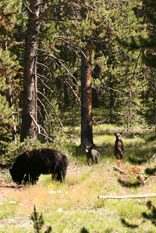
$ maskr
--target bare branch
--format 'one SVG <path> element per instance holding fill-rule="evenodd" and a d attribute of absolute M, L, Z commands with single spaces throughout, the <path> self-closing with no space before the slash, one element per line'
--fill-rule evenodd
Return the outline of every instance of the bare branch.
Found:
<path fill-rule="evenodd" d="M 54 93 L 54 91 L 40 78 L 39 77 L 38 75 L 38 77 L 39 79 L 43 85 L 52 93 Z"/>
<path fill-rule="evenodd" d="M 52 128 L 52 124 L 51 121 L 52 123 L 52 118 L 51 117 L 48 113 L 45 106 L 42 101 L 38 98 L 37 99 L 38 101 L 44 109 L 45 112 L 47 117 L 48 118 L 50 123 L 50 127 Z M 41 113 L 40 112 L 40 114 L 41 114 Z"/>
<path fill-rule="evenodd" d="M 49 54 L 48 56 L 53 58 L 59 61 L 59 62 L 63 67 L 70 75 L 72 77 L 75 79 L 75 78 L 72 74 L 63 63 L 62 61 L 52 54 Z M 73 89 L 73 88 L 70 84 L 69 86 L 75 96 L 79 102 L 79 104 L 80 102 L 81 104 L 80 99 L 77 95 Z"/>
<path fill-rule="evenodd" d="M 118 171 L 123 174 L 125 174 L 124 170 L 118 167 L 114 166 L 113 165 L 113 170 Z"/>
<path fill-rule="evenodd" d="M 93 122 L 96 124 L 101 132 L 102 133 L 103 133 L 102 129 L 95 119 L 94 118 L 93 116 L 92 118 Z"/>
<path fill-rule="evenodd" d="M 64 127 L 61 121 L 57 115 L 57 114 L 53 105 L 52 104 L 44 94 L 39 91 L 36 91 L 41 95 L 42 95 L 53 109 L 53 110 L 58 122 L 63 129 L 65 131 Z"/>
<path fill-rule="evenodd" d="M 33 116 L 32 112 L 30 112 L 30 115 L 36 126 L 37 126 L 38 132 L 40 135 L 40 127 L 37 123 Z"/>
<path fill-rule="evenodd" d="M 152 193 L 154 194 L 149 194 L 135 195 L 131 195 L 117 196 L 100 196 L 97 198 L 102 199 L 121 199 L 136 198 L 146 198 L 151 197 L 149 198 L 153 197 L 156 197 L 156 193 Z"/>
<path fill-rule="evenodd" d="M 31 117 L 38 129 L 38 134 L 43 136 L 49 140 L 53 142 L 54 140 L 48 136 L 47 132 L 46 131 L 43 127 L 38 125 L 38 124 L 35 120 L 32 113 L 30 111 L 30 115 Z M 42 129 L 44 133 L 41 133 L 40 129 Z"/>
<path fill-rule="evenodd" d="M 48 81 L 50 80 L 44 75 L 40 75 L 42 74 L 35 73 L 35 76 L 36 74 L 39 78 L 43 78 Z"/>
<path fill-rule="evenodd" d="M 32 10 L 27 6 L 25 4 L 24 7 L 28 13 L 29 14 L 33 14 Z"/>
<path fill-rule="evenodd" d="M 50 138 L 46 133 L 46 135 L 42 133 L 40 133 L 40 135 L 45 137 L 47 139 L 52 142 L 54 142 L 54 139 Z"/>
<path fill-rule="evenodd" d="M 45 106 L 42 101 L 38 98 L 37 99 L 44 109 L 45 112 L 49 120 L 51 120 L 51 119 L 47 111 Z"/>
<path fill-rule="evenodd" d="M 49 68 L 49 67 L 42 63 L 38 62 L 37 63 L 37 64 L 44 67 L 45 68 L 51 73 L 50 69 Z"/>
<path fill-rule="evenodd" d="M 54 60 L 59 66 L 60 63 L 67 72 L 76 82 L 77 84 L 77 81 L 75 77 L 70 71 L 63 63 L 63 59 L 62 61 L 61 59 L 57 57 L 52 54 L 47 53 L 47 51 L 43 50 L 39 50 L 47 54 L 47 56 L 53 58 Z M 78 101 L 80 103 L 81 103 L 80 99 L 74 90 L 72 86 L 73 85 L 70 85 L 68 81 L 64 79 L 66 83 L 67 83 L 71 90 L 74 95 Z M 42 65 L 44 64 L 39 63 Z M 57 62 L 58 60 L 58 64 Z"/>

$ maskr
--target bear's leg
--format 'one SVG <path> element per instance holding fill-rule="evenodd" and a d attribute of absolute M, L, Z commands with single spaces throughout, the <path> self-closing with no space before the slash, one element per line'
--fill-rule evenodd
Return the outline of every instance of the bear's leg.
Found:
<path fill-rule="evenodd" d="M 68 168 L 62 168 L 61 173 L 60 171 L 61 175 L 61 182 L 64 182 L 65 184 L 65 180 L 67 169 Z"/>
<path fill-rule="evenodd" d="M 57 172 L 56 171 L 52 173 L 52 180 L 58 179 L 57 178 Z"/>
<path fill-rule="evenodd" d="M 24 184 L 29 183 L 30 179 L 30 174 L 26 174 L 24 178 Z"/>
<path fill-rule="evenodd" d="M 57 179 L 59 181 L 63 182 L 64 178 L 63 179 L 62 171 L 58 171 L 57 174 L 56 180 Z"/>
<path fill-rule="evenodd" d="M 32 185 L 36 184 L 37 180 L 38 182 L 39 176 L 41 174 L 30 174 L 30 181 Z"/>
<path fill-rule="evenodd" d="M 121 160 L 123 157 L 123 153 L 120 153 L 120 156 L 119 156 Z"/>

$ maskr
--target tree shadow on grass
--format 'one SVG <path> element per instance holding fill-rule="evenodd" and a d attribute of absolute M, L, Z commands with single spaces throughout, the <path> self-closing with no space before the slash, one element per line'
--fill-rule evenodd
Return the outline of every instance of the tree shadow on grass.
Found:
<path fill-rule="evenodd" d="M 83 227 L 80 232 L 81 233 L 89 233 L 89 231 L 84 227 Z M 102 232 L 105 233 L 111 233 L 112 231 L 112 229 L 108 229 L 110 228 L 107 229 Z"/>
<path fill-rule="evenodd" d="M 142 159 L 138 159 L 129 157 L 128 159 L 130 163 L 140 165 L 148 161 L 150 158 Z"/>
<path fill-rule="evenodd" d="M 137 228 L 141 225 L 147 221 L 145 220 L 150 220 L 153 225 L 156 226 L 156 208 L 152 203 L 151 201 L 147 201 L 146 205 L 148 209 L 149 212 L 149 210 L 152 212 L 148 213 L 144 212 L 142 213 L 143 221 L 142 219 L 141 223 L 137 224 L 131 224 L 127 222 L 124 218 L 121 218 L 121 222 L 125 227 L 133 229 Z"/>
<path fill-rule="evenodd" d="M 152 211 L 148 214 L 145 212 L 142 213 L 143 218 L 144 218 L 151 221 L 153 225 L 155 225 L 156 227 L 156 208 L 153 204 L 152 206 L 152 201 L 148 201 L 146 204 L 147 208 Z"/>
<path fill-rule="evenodd" d="M 145 173 L 150 176 L 150 175 L 154 175 L 156 172 L 156 167 L 152 168 L 149 168 L 145 169 Z"/>
<path fill-rule="evenodd" d="M 81 233 L 89 233 L 89 231 L 84 227 L 83 227 L 80 232 Z"/>
<path fill-rule="evenodd" d="M 147 162 L 148 161 L 155 158 L 156 157 L 155 152 L 155 148 L 153 144 L 154 142 L 152 144 L 148 144 L 148 142 L 146 141 L 143 143 L 131 145 L 127 145 L 126 148 L 126 152 L 128 157 L 128 161 L 133 164 L 137 164 L 140 165 Z"/>
<path fill-rule="evenodd" d="M 121 218 L 121 221 L 122 225 L 123 225 L 128 228 L 134 229 L 139 227 L 139 225 L 135 224 L 131 224 L 127 222 L 124 218 Z"/>
<path fill-rule="evenodd" d="M 134 188 L 140 187 L 140 186 L 144 184 L 139 180 L 134 182 L 128 182 L 130 181 L 121 180 L 119 177 L 118 181 L 123 187 Z"/>
<path fill-rule="evenodd" d="M 131 152 L 130 151 L 128 152 L 134 154 L 132 155 L 134 156 L 130 156 L 129 155 L 128 160 L 131 164 L 136 164 L 140 165 L 147 162 L 148 161 L 155 158 L 156 157 L 155 152 L 155 148 L 137 148 L 138 149 L 134 151 L 133 149 Z M 139 146 L 141 147 L 141 145 Z"/>

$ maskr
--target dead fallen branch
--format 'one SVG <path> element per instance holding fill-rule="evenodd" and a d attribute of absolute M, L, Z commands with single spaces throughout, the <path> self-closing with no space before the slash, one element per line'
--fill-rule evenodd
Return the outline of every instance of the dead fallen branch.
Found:
<path fill-rule="evenodd" d="M 113 165 L 113 170 L 117 171 L 123 174 L 125 174 L 124 170 L 118 167 L 114 166 Z"/>
<path fill-rule="evenodd" d="M 154 194 L 149 194 L 135 195 L 131 195 L 117 196 L 100 196 L 97 198 L 102 199 L 121 199 L 136 198 L 145 198 L 152 197 L 156 197 L 156 193 L 152 193 Z"/>

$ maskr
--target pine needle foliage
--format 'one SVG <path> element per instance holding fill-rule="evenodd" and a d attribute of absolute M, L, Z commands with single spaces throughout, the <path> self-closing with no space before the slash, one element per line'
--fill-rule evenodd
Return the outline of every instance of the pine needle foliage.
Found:
<path fill-rule="evenodd" d="M 35 232 L 36 233 L 41 233 L 41 231 L 44 225 L 44 222 L 42 214 L 39 214 L 37 211 L 35 205 L 34 207 L 34 211 L 31 216 L 31 220 L 32 220 L 34 224 L 33 224 Z M 52 232 L 52 229 L 50 225 L 45 232 L 44 230 L 44 233 L 48 233 Z"/>

